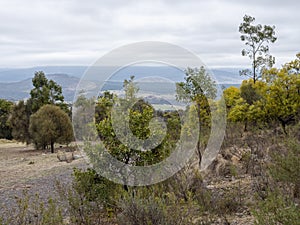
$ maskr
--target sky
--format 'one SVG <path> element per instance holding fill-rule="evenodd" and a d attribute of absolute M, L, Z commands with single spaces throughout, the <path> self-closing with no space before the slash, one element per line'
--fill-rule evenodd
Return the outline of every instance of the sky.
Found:
<path fill-rule="evenodd" d="M 300 0 L 292 0 L 279 1 L 271 0 L 253 0 L 249 1 L 231 0 L 153 0 L 149 1 L 117 0 L 89 0 L 85 1 L 73 0 L 0 0 L 0 68 L 12 68 L 63 65 L 80 65 L 89 66 L 102 56 L 121 46 L 142 41 L 159 41 L 166 42 L 180 46 L 194 53 L 209 67 L 248 67 L 250 62 L 248 58 L 240 56 L 244 45 L 240 40 L 238 29 L 244 15 L 246 14 L 256 17 L 256 23 L 276 26 L 275 31 L 278 39 L 275 43 L 270 45 L 270 53 L 276 57 L 276 67 L 295 58 L 296 53 L 300 51 L 300 9 Z"/>

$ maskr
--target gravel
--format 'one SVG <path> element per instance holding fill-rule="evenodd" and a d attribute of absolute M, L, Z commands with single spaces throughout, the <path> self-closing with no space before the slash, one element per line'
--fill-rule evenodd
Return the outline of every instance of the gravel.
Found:
<path fill-rule="evenodd" d="M 72 175 L 74 167 L 82 169 L 88 168 L 84 160 L 80 160 L 80 162 L 76 162 L 74 161 L 67 166 L 64 166 L 60 168 L 55 168 L 55 170 L 44 175 L 35 178 L 31 178 L 25 182 L 19 183 L 14 185 L 10 187 L 0 187 L 0 205 L 1 209 L 0 213 L 0 217 L 6 218 L 11 215 L 16 208 L 16 197 L 24 198 L 24 192 L 33 199 L 35 195 L 38 195 L 40 200 L 43 202 L 47 202 L 49 198 L 55 199 L 59 199 L 57 191 L 56 184 L 58 181 L 64 187 L 71 185 L 72 181 Z"/>

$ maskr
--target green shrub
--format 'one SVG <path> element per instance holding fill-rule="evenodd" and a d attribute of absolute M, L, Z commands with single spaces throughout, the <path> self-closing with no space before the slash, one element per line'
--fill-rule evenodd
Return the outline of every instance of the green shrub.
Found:
<path fill-rule="evenodd" d="M 280 149 L 283 151 L 272 153 L 273 164 L 270 167 L 270 172 L 272 176 L 276 181 L 285 183 L 290 186 L 292 185 L 294 188 L 294 197 L 300 198 L 300 175 L 299 177 L 300 171 L 300 144 L 297 140 L 293 139 L 288 139 L 286 144 L 287 150 L 283 149 Z"/>
<path fill-rule="evenodd" d="M 165 211 L 163 202 L 158 198 L 152 196 L 147 199 L 136 197 L 127 196 L 119 200 L 118 204 L 122 214 L 119 215 L 118 221 L 120 225 L 157 225 L 161 225 L 166 224 Z"/>
<path fill-rule="evenodd" d="M 259 202 L 255 207 L 253 211 L 253 215 L 255 216 L 255 224 L 258 225 L 266 224 L 267 225 L 300 225 L 300 208 L 294 202 L 289 199 L 285 198 L 281 193 L 277 192 L 270 192 L 268 196 L 265 200 Z"/>
<path fill-rule="evenodd" d="M 199 206 L 196 202 L 191 200 L 185 201 L 183 199 L 179 200 L 173 193 L 167 193 L 161 196 L 155 196 L 153 193 L 149 192 L 147 198 L 144 197 L 145 191 L 136 191 L 134 192 L 130 192 L 118 201 L 118 205 L 120 209 L 120 212 L 118 216 L 118 224 L 123 225 L 166 225 L 164 224 L 173 225 L 181 224 L 184 225 L 188 225 L 193 224 L 194 220 L 201 216 L 201 213 L 199 216 Z"/>
<path fill-rule="evenodd" d="M 92 169 L 88 169 L 85 171 L 78 169 L 74 169 L 74 177 L 72 186 L 68 188 L 65 187 L 59 183 L 57 183 L 57 188 L 60 196 L 63 202 L 65 202 L 70 219 L 73 224 L 82 224 L 86 225 L 99 224 L 104 224 L 109 223 L 109 219 L 115 211 L 116 207 L 115 202 L 121 186 L 114 183 L 104 178 L 99 175 Z"/>
<path fill-rule="evenodd" d="M 300 209 L 298 204 L 296 203 L 300 196 L 300 180 L 299 176 L 300 172 L 300 165 L 299 161 L 300 157 L 300 145 L 297 140 L 288 138 L 285 142 L 285 145 L 282 145 L 277 149 L 271 153 L 272 163 L 269 167 L 270 174 L 275 184 L 268 186 L 277 186 L 271 191 L 270 189 L 266 191 L 266 196 L 257 202 L 256 208 L 252 211 L 256 219 L 256 224 L 281 225 L 300 225 Z"/>
<path fill-rule="evenodd" d="M 240 191 L 241 191 L 239 187 L 233 187 L 227 189 L 223 191 L 219 191 L 218 195 L 217 193 L 213 194 L 212 198 L 211 207 L 212 207 L 211 212 L 213 212 L 220 216 L 224 217 L 224 216 L 235 213 L 240 211 L 241 207 L 243 206 L 242 197 Z"/>
<path fill-rule="evenodd" d="M 61 206 L 60 208 L 57 201 L 51 198 L 50 197 L 46 203 L 42 200 L 38 194 L 34 196 L 30 196 L 25 190 L 22 196 L 15 198 L 16 202 L 16 208 L 11 209 L 9 215 L 0 216 L 0 224 L 3 225 L 52 225 L 63 224 L 63 219 Z"/>

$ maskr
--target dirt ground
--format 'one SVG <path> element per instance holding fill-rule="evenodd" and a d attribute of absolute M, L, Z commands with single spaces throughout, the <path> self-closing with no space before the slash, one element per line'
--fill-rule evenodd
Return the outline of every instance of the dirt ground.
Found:
<path fill-rule="evenodd" d="M 84 159 L 78 159 L 69 163 L 59 161 L 56 154 L 51 154 L 49 150 L 36 150 L 31 146 L 26 146 L 25 144 L 13 142 L 5 141 L 2 140 L 0 143 L 0 189 L 7 189 L 21 187 L 25 185 L 31 181 L 42 177 L 46 177 L 50 175 L 58 174 L 78 166 L 84 164 Z"/>
<path fill-rule="evenodd" d="M 31 146 L 26 146 L 25 144 L 4 140 L 0 140 L 0 214 L 9 213 L 10 208 L 15 205 L 15 196 L 22 196 L 23 192 L 25 191 L 32 195 L 39 194 L 40 198 L 45 200 L 56 195 L 55 186 L 56 182 L 58 181 L 63 184 L 70 184 L 72 181 L 72 173 L 74 167 L 81 168 L 86 168 L 87 164 L 83 158 L 76 159 L 70 163 L 59 161 L 56 153 L 52 154 L 51 155 L 50 150 L 36 150 Z"/>

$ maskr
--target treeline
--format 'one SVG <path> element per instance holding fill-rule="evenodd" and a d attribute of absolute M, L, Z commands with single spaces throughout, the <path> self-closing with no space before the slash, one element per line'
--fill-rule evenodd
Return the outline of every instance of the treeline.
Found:
<path fill-rule="evenodd" d="M 62 87 L 52 80 L 48 80 L 43 72 L 41 71 L 35 73 L 34 77 L 32 80 L 33 88 L 30 92 L 30 98 L 25 101 L 23 99 L 17 103 L 13 103 L 3 99 L 0 100 L 1 122 L 0 138 L 12 139 L 29 144 L 33 143 L 36 147 L 45 149 L 49 145 L 51 148 L 51 152 L 54 152 L 54 142 L 64 143 L 68 143 L 73 140 L 74 140 L 70 116 L 71 116 L 71 111 L 69 106 L 64 101 L 64 97 L 62 94 Z"/>
<path fill-rule="evenodd" d="M 239 122 L 244 124 L 244 131 L 247 131 L 250 127 L 258 129 L 266 128 L 273 129 L 280 125 L 284 133 L 288 134 L 286 129 L 288 125 L 299 123 L 300 117 L 300 66 L 300 52 L 296 59 L 283 65 L 282 68 L 272 68 L 263 70 L 262 77 L 254 83 L 254 79 L 244 80 L 239 88 L 234 87 L 230 87 L 224 91 L 224 98 L 226 102 L 228 120 L 231 122 Z"/>

